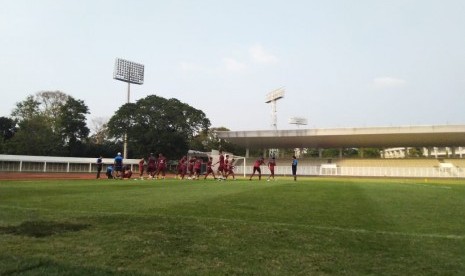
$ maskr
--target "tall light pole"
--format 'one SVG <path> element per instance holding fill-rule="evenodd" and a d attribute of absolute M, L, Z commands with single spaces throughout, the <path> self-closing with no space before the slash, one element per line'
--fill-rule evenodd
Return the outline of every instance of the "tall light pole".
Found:
<path fill-rule="evenodd" d="M 127 92 L 127 103 L 130 103 L 130 85 L 131 83 L 135 84 L 142 85 L 144 81 L 144 65 L 126 60 L 117 58 L 115 62 L 114 73 L 113 78 L 117 80 L 123 81 L 128 83 Z M 125 133 L 124 137 L 123 156 L 125 160 L 127 157 L 127 133 Z"/>
<path fill-rule="evenodd" d="M 277 131 L 277 111 L 276 104 L 277 100 L 281 99 L 284 97 L 284 93 L 285 93 L 284 87 L 280 88 L 272 91 L 266 95 L 266 99 L 265 103 L 271 103 L 272 110 L 271 113 L 271 121 L 272 121 L 271 125 L 275 131 L 276 129 Z M 279 155 L 279 150 L 277 149 L 269 149 L 269 152 L 270 156 L 274 156 Z"/>
<path fill-rule="evenodd" d="M 289 120 L 289 124 L 293 124 L 297 125 L 298 129 L 300 125 L 307 125 L 308 123 L 307 119 L 302 117 L 291 117 Z"/>
<path fill-rule="evenodd" d="M 266 95 L 266 99 L 265 103 L 271 103 L 272 110 L 271 114 L 272 120 L 272 127 L 275 129 L 273 130 L 277 130 L 277 111 L 276 104 L 277 100 L 282 99 L 284 96 L 285 91 L 283 87 L 275 90 L 274 90 Z"/>
<path fill-rule="evenodd" d="M 297 129 L 298 127 L 299 129 L 300 125 L 307 125 L 308 123 L 307 119 L 303 117 L 291 117 L 289 120 L 289 124 L 293 124 L 297 125 Z M 295 155 L 300 157 L 300 156 L 303 152 L 305 150 L 301 147 L 296 149 L 294 149 L 294 152 L 297 154 Z M 298 149 L 298 154 L 296 153 L 297 149 Z"/>

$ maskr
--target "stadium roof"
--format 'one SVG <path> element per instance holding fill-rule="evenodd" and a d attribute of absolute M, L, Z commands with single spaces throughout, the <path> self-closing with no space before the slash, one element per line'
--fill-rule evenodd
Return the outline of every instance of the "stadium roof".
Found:
<path fill-rule="evenodd" d="M 465 146 L 465 125 L 437 125 L 435 126 L 417 126 L 383 127 L 343 128 L 321 129 L 272 130 L 252 131 L 217 131 L 218 137 L 235 144 L 248 148 L 330 148 L 358 148 L 369 147 L 380 148 L 403 147 L 452 147 Z"/>

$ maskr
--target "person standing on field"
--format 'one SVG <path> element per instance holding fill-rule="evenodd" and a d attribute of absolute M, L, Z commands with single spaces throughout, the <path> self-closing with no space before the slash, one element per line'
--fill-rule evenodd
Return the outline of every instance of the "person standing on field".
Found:
<path fill-rule="evenodd" d="M 270 159 L 272 160 L 269 160 L 268 165 L 270 171 L 270 175 L 267 180 L 267 181 L 271 181 L 270 180 L 271 177 L 274 181 L 275 179 L 275 172 L 276 160 L 274 156 Z"/>
<path fill-rule="evenodd" d="M 213 158 L 210 156 L 208 161 L 206 165 L 206 173 L 204 179 L 206 179 L 208 175 L 210 175 L 211 174 L 214 178 L 216 180 L 215 174 L 212 168 L 212 166 Z"/>
<path fill-rule="evenodd" d="M 102 156 L 99 156 L 97 159 L 96 163 L 97 167 L 97 173 L 96 178 L 98 179 L 100 178 L 100 174 L 102 170 L 103 165 Z"/>
<path fill-rule="evenodd" d="M 296 176 L 298 161 L 295 155 L 293 156 L 292 165 L 292 174 L 294 178 L 294 181 L 296 181 Z"/>
<path fill-rule="evenodd" d="M 225 178 L 227 179 L 229 175 L 232 175 L 234 181 L 235 179 L 236 181 L 235 177 L 234 168 L 235 168 L 234 164 L 236 160 L 233 157 L 230 163 L 229 161 L 229 163 L 226 170 L 227 170 L 227 172 Z"/>
<path fill-rule="evenodd" d="M 120 152 L 118 152 L 116 157 L 114 159 L 114 164 L 115 178 L 121 178 L 123 174 L 123 157 L 122 157 Z"/>
<path fill-rule="evenodd" d="M 177 180 L 179 176 L 180 179 L 184 179 L 186 172 L 187 166 L 186 168 L 187 156 L 183 156 L 178 162 L 176 173 L 175 179 L 176 178 Z"/>
<path fill-rule="evenodd" d="M 148 159 L 147 170 L 147 172 L 149 179 L 153 179 L 154 175 L 155 175 L 156 167 L 156 158 L 155 158 L 153 153 L 150 153 L 150 155 Z"/>
<path fill-rule="evenodd" d="M 261 170 L 260 166 L 263 165 L 265 165 L 264 159 L 262 156 L 255 161 L 253 168 L 253 172 L 249 179 L 250 180 L 252 180 L 252 178 L 255 174 L 255 172 L 258 172 L 258 176 L 260 181 L 261 179 Z"/>
<path fill-rule="evenodd" d="M 164 157 L 162 153 L 159 153 L 159 156 L 157 161 L 158 165 L 157 171 L 156 174 L 157 179 L 160 173 L 161 173 L 162 180 L 163 179 L 165 179 L 166 163 L 167 162 L 166 157 Z"/>
<path fill-rule="evenodd" d="M 216 177 L 220 180 L 223 180 L 225 176 L 225 168 L 224 166 L 225 162 L 225 158 L 222 150 L 219 150 L 219 159 L 213 166 L 217 164 L 219 164 L 218 168 L 217 169 L 217 173 L 218 177 Z"/>
<path fill-rule="evenodd" d="M 194 178 L 192 179 L 197 180 L 198 180 L 200 176 L 201 172 L 202 160 L 201 158 L 197 158 L 194 164 Z"/>
<path fill-rule="evenodd" d="M 139 173 L 140 179 L 143 179 L 144 168 L 145 160 L 146 159 L 142 158 L 141 159 L 139 162 Z"/>
<path fill-rule="evenodd" d="M 191 156 L 188 162 L 188 169 L 189 173 L 188 175 L 188 179 L 192 179 L 192 178 L 194 174 L 194 165 L 196 161 L 196 158 L 193 156 Z"/>

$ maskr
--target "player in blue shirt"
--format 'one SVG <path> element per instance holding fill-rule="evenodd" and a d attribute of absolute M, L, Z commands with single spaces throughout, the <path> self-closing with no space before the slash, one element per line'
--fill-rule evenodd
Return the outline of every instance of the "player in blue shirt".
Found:
<path fill-rule="evenodd" d="M 113 167 L 114 166 L 110 165 L 107 167 L 106 174 L 108 178 L 109 179 L 113 179 Z"/>
<path fill-rule="evenodd" d="M 114 165 L 115 177 L 117 178 L 121 178 L 123 173 L 123 157 L 122 157 L 120 152 L 118 152 L 116 157 L 114 159 Z"/>
<path fill-rule="evenodd" d="M 298 161 L 296 158 L 296 156 L 293 156 L 292 165 L 292 172 L 294 179 L 295 182 L 296 180 L 296 176 Z"/>

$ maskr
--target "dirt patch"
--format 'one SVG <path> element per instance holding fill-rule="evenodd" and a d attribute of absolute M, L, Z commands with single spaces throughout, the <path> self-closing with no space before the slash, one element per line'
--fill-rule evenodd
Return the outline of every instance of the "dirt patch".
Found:
<path fill-rule="evenodd" d="M 96 173 L 38 173 L 20 172 L 22 173 L 16 172 L 0 172 L 0 180 L 19 180 L 42 179 L 96 179 Z"/>
<path fill-rule="evenodd" d="M 43 179 L 96 179 L 96 173 L 43 173 L 37 172 L 39 173 L 23 172 L 0 172 L 0 180 L 20 180 Z M 174 178 L 174 174 L 170 173 L 166 173 L 166 178 Z M 101 177 L 102 181 L 107 179 L 106 175 L 102 172 Z M 136 173 L 133 173 L 132 178 L 138 178 L 140 174 Z M 148 175 L 144 175 L 145 179 Z"/>
<path fill-rule="evenodd" d="M 34 237 L 39 238 L 67 232 L 75 232 L 83 230 L 91 226 L 90 225 L 84 224 L 80 224 L 64 222 L 42 221 L 26 221 L 17 226 L 12 226 L 0 227 L 0 233 L 17 235 Z"/>

